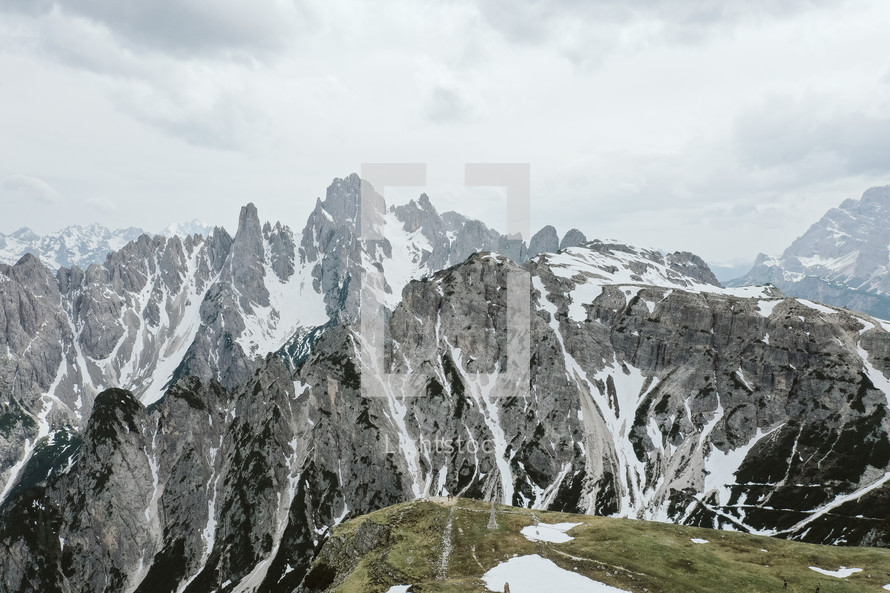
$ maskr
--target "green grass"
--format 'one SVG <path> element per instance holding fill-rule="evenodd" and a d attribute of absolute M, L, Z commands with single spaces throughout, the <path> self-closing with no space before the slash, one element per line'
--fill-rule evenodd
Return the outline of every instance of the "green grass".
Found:
<path fill-rule="evenodd" d="M 529 510 L 498 505 L 498 530 L 488 531 L 489 504 L 479 501 L 459 498 L 454 508 L 452 534 L 453 550 L 449 558 L 447 580 L 437 580 L 443 533 L 451 509 L 432 502 L 418 501 L 397 505 L 347 522 L 333 529 L 334 536 L 350 540 L 361 523 L 368 520 L 391 527 L 391 536 L 386 544 L 366 554 L 348 574 L 339 574 L 330 590 L 339 593 L 382 593 L 395 584 L 413 584 L 417 593 L 478 593 L 485 590 L 480 577 L 491 568 L 515 555 L 539 554 L 564 568 L 619 588 L 634 592 L 695 593 L 729 592 L 734 593 L 782 591 L 782 577 L 789 579 L 789 591 L 812 592 L 821 584 L 821 593 L 879 591 L 890 582 L 890 549 L 821 546 L 759 536 L 658 523 Z M 562 544 L 531 542 L 519 533 L 522 528 L 533 523 L 532 512 L 544 523 L 582 522 L 569 533 L 576 539 Z M 864 569 L 845 580 L 827 577 L 808 569 L 810 565 L 836 571 L 841 565 Z M 690 538 L 708 539 L 708 544 L 694 544 Z"/>

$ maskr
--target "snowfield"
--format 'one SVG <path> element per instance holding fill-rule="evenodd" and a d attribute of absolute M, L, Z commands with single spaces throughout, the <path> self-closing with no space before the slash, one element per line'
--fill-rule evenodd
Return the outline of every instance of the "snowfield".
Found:
<path fill-rule="evenodd" d="M 567 531 L 581 524 L 582 523 L 567 523 L 549 524 L 541 523 L 537 525 L 532 525 L 525 527 L 521 530 L 521 534 L 527 539 L 531 541 L 540 541 L 554 543 L 564 543 L 575 539 L 571 536 L 567 535 Z"/>
<path fill-rule="evenodd" d="M 841 566 L 839 570 L 835 571 L 832 571 L 812 566 L 808 567 L 814 571 L 824 575 L 842 579 L 850 576 L 855 573 L 862 572 L 863 569 L 859 568 L 849 568 Z"/>
<path fill-rule="evenodd" d="M 504 584 L 509 582 L 511 593 L 625 593 L 625 590 L 613 587 L 561 568 L 551 561 L 536 554 L 525 556 L 515 557 L 489 570 L 482 578 L 490 592 L 504 592 Z"/>

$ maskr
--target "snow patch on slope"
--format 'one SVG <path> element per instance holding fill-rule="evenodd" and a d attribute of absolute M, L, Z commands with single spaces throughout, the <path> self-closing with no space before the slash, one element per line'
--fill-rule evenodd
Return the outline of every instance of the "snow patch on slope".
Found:
<path fill-rule="evenodd" d="M 531 541 L 540 541 L 554 543 L 564 543 L 575 539 L 566 532 L 583 523 L 560 523 L 552 524 L 540 523 L 524 527 L 520 532 L 525 538 Z"/>
<path fill-rule="evenodd" d="M 384 215 L 385 231 L 385 236 L 390 242 L 392 249 L 392 258 L 383 260 L 384 275 L 387 283 L 393 292 L 383 295 L 383 303 L 390 308 L 395 308 L 401 300 L 401 291 L 410 281 L 418 279 L 432 272 L 423 263 L 423 254 L 432 252 L 432 247 L 420 228 L 410 234 L 404 230 L 404 225 L 398 219 L 393 211 L 389 211 Z"/>
<path fill-rule="evenodd" d="M 264 260 L 265 287 L 269 293 L 269 306 L 263 307 L 254 304 L 254 315 L 243 315 L 245 327 L 236 340 L 244 352 L 251 356 L 264 356 L 281 348 L 299 329 L 318 326 L 328 322 L 323 296 L 314 290 L 311 264 L 298 264 L 295 271 L 287 281 L 282 281 L 271 267 L 272 255 L 268 240 L 264 240 L 265 255 Z"/>
<path fill-rule="evenodd" d="M 489 591 L 503 591 L 505 583 L 510 583 L 511 593 L 540 593 L 557 590 L 561 593 L 623 593 L 624 590 L 613 587 L 581 575 L 561 568 L 553 562 L 538 555 L 534 554 L 512 558 L 487 571 L 481 578 Z"/>
<path fill-rule="evenodd" d="M 728 504 L 730 497 L 730 487 L 736 483 L 735 475 L 750 452 L 764 437 L 768 436 L 783 426 L 783 424 L 767 432 L 758 428 L 754 437 L 745 445 L 729 451 L 723 452 L 712 446 L 711 452 L 705 459 L 705 487 L 703 493 L 703 497 L 716 490 L 719 504 L 723 505 Z"/>
<path fill-rule="evenodd" d="M 874 386 L 886 395 L 888 408 L 890 406 L 890 379 L 872 365 L 869 361 L 869 353 L 863 349 L 860 342 L 857 346 L 857 350 L 863 365 L 863 369 Z"/>
<path fill-rule="evenodd" d="M 828 570 L 813 566 L 808 568 L 823 575 L 841 579 L 846 578 L 856 573 L 864 571 L 860 568 L 850 568 L 842 566 L 837 570 L 835 571 Z"/>

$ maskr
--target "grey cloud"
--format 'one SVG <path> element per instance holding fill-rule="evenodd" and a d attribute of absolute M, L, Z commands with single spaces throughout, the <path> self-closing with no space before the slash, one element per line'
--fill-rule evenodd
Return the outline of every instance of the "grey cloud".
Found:
<path fill-rule="evenodd" d="M 207 104 L 191 101 L 188 96 L 189 89 L 176 89 L 175 84 L 147 86 L 138 82 L 117 84 L 113 96 L 119 109 L 135 118 L 191 145 L 222 150 L 239 150 L 247 147 L 255 136 L 269 133 L 270 122 L 268 116 L 236 88 L 213 88 L 213 101 Z"/>
<path fill-rule="evenodd" d="M 26 14 L 34 16 L 59 11 L 67 15 L 83 17 L 106 27 L 128 45 L 184 54 L 197 54 L 225 51 L 260 53 L 278 50 L 291 41 L 296 31 L 305 30 L 312 19 L 310 12 L 296 0 L 281 2 L 274 0 L 255 0 L 249 3 L 232 0 L 220 0 L 213 2 L 202 0 L 60 0 L 52 1 L 0 0 L 0 12 Z"/>
<path fill-rule="evenodd" d="M 2 0 L 0 3 L 0 11 L 7 13 L 18 13 L 34 15 L 49 12 L 53 6 L 52 0 Z"/>
<path fill-rule="evenodd" d="M 850 175 L 890 173 L 890 162 L 885 155 L 890 154 L 890 118 L 852 111 L 830 112 L 816 104 L 804 103 L 777 98 L 773 98 L 759 107 L 740 116 L 735 124 L 734 137 L 735 147 L 742 163 L 750 167 L 764 169 L 798 166 L 802 167 L 809 163 L 819 163 L 821 168 L 834 167 L 832 174 Z"/>
<path fill-rule="evenodd" d="M 624 25 L 636 20 L 649 20 L 660 24 L 659 34 L 671 42 L 695 42 L 707 36 L 707 29 L 717 26 L 730 26 L 748 21 L 776 18 L 787 18 L 816 9 L 847 4 L 846 0 L 749 0 L 745 2 L 704 2 L 696 0 L 518 0 L 511 2 L 500 0 L 483 0 L 479 7 L 492 27 L 499 31 L 514 42 L 531 43 L 560 40 L 572 29 L 585 28 L 603 40 L 602 28 L 617 25 Z M 578 42 L 582 45 L 591 38 L 586 33 Z M 570 48 L 567 53 L 576 53 L 582 48 Z M 617 35 L 609 43 L 618 44 Z"/>
<path fill-rule="evenodd" d="M 467 120 L 471 114 L 472 108 L 468 101 L 456 90 L 439 86 L 433 90 L 432 95 L 426 106 L 426 116 L 432 121 L 436 123 L 452 123 Z"/>
<path fill-rule="evenodd" d="M 34 20 L 32 29 L 35 33 L 32 39 L 39 40 L 39 49 L 53 59 L 68 66 L 103 75 L 122 78 L 137 77 L 146 73 L 145 62 L 139 59 L 130 51 L 119 45 L 116 40 L 106 28 L 95 22 L 80 18 L 73 18 L 57 13 L 44 15 Z"/>
<path fill-rule="evenodd" d="M 33 50 L 61 64 L 96 75 L 91 81 L 102 88 L 120 111 L 167 134 L 193 145 L 228 150 L 241 149 L 249 140 L 250 128 L 259 124 L 264 133 L 267 120 L 257 102 L 257 91 L 251 87 L 256 79 L 250 75 L 257 70 L 238 62 L 206 56 L 199 59 L 185 59 L 162 52 L 135 51 L 125 45 L 103 25 L 88 19 L 52 11 L 34 18 L 19 15 L 14 17 L 28 31 Z"/>

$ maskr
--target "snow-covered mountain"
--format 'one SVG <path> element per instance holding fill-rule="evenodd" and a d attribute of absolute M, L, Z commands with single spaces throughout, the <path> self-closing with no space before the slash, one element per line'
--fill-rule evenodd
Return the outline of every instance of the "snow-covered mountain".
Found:
<path fill-rule="evenodd" d="M 87 226 L 71 225 L 56 232 L 40 235 L 25 227 L 7 235 L 0 234 L 0 263 L 13 264 L 20 260 L 27 253 L 34 255 L 45 265 L 53 271 L 63 267 L 68 268 L 75 266 L 85 270 L 92 264 L 102 264 L 110 253 L 119 251 L 145 233 L 142 229 L 134 227 L 111 230 L 99 224 L 92 224 Z M 205 237 L 213 233 L 214 227 L 196 219 L 186 223 L 172 223 L 156 234 L 169 238 L 177 236 L 183 239 L 197 234 Z"/>
<path fill-rule="evenodd" d="M 15 263 L 27 253 L 33 254 L 42 262 L 53 270 L 63 267 L 77 266 L 84 269 L 93 263 L 101 263 L 109 253 L 122 249 L 125 245 L 139 237 L 144 232 L 137 228 L 110 230 L 100 224 L 92 224 L 87 226 L 69 226 L 57 232 L 44 235 L 38 235 L 28 228 L 24 227 L 8 235 L 0 234 L 0 262 L 11 264 Z"/>
<path fill-rule="evenodd" d="M 32 256 L 0 269 L 0 511 L 0 589 L 10 591 L 142 592 L 297 591 L 312 558 L 332 524 L 395 502 L 445 492 L 525 506 L 720 527 L 826 543 L 885 545 L 890 541 L 890 327 L 877 320 L 803 299 L 785 298 L 772 287 L 721 288 L 703 260 L 689 253 L 667 253 L 568 234 L 557 245 L 557 230 L 545 227 L 526 245 L 455 213 L 439 213 L 426 195 L 401 207 L 389 207 L 373 192 L 370 217 L 383 239 L 363 241 L 358 231 L 363 182 L 355 175 L 333 181 L 298 234 L 283 224 L 262 223 L 252 203 L 242 208 L 235 234 L 217 228 L 208 237 L 141 237 L 87 271 L 64 269 L 54 276 Z M 495 375 L 511 363 L 507 279 L 528 277 L 529 361 L 527 380 L 505 384 Z M 358 316 L 368 270 L 381 279 L 368 287 L 381 297 L 384 355 L 368 355 Z"/>
<path fill-rule="evenodd" d="M 61 268 L 56 274 L 30 254 L 11 266 L 0 264 L 0 305 L 4 310 L 6 355 L 0 358 L 0 392 L 8 395 L 7 409 L 13 426 L 30 427 L 43 436 L 54 425 L 82 428 L 97 394 L 109 387 L 128 389 L 146 406 L 158 400 L 171 380 L 186 375 L 232 388 L 246 382 L 268 353 L 282 350 L 293 359 L 317 329 L 334 320 L 347 323 L 357 318 L 360 286 L 349 279 L 360 277 L 364 268 L 375 265 L 386 271 L 383 299 L 391 309 L 399 302 L 400 287 L 472 253 L 478 243 L 484 248 L 500 247 L 522 258 L 525 249 L 479 223 L 454 214 L 441 218 L 427 198 L 381 212 L 380 225 L 387 239 L 370 251 L 362 248 L 356 227 L 362 182 L 354 176 L 333 182 L 324 201 L 319 200 L 300 236 L 281 224 L 262 223 L 252 203 L 242 209 L 234 238 L 219 227 L 205 239 L 199 235 L 171 238 L 143 235 L 84 271 L 77 267 Z M 35 437 L 3 439 L 0 434 L 0 477 L 9 490 L 9 479 L 22 470 L 37 444 Z"/>
<path fill-rule="evenodd" d="M 779 258 L 759 254 L 752 270 L 742 278 L 728 283 L 735 286 L 771 283 L 787 294 L 861 311 L 883 318 L 890 318 L 890 185 L 868 189 L 859 200 L 846 200 L 838 208 L 832 209 L 802 236 L 794 241 Z"/>
<path fill-rule="evenodd" d="M 213 231 L 215 227 L 198 219 L 194 219 L 186 222 L 171 223 L 156 234 L 170 238 L 174 236 L 178 236 L 182 238 L 195 235 L 209 236 Z"/>

